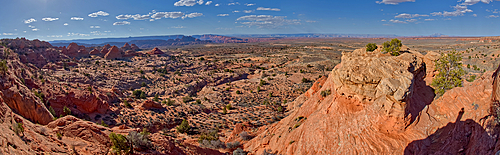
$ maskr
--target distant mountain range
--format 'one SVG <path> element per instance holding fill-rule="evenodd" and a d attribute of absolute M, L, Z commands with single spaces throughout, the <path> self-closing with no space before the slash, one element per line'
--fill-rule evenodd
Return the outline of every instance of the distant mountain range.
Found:
<path fill-rule="evenodd" d="M 104 38 L 88 39 L 66 40 L 61 40 L 49 41 L 54 46 L 67 46 L 71 43 L 74 42 L 80 45 L 89 46 L 103 46 L 107 44 L 121 46 L 125 44 L 125 43 L 134 44 L 141 48 L 166 47 L 170 46 L 199 44 L 216 43 L 240 43 L 255 42 L 279 39 L 282 38 L 388 38 L 401 37 L 401 36 L 385 34 L 325 34 L 305 33 L 303 34 L 241 34 L 225 35 L 227 36 L 210 34 L 189 36 L 179 35 L 150 36 L 131 37 L 123 38 Z M 427 36 L 412 36 L 415 37 L 447 37 L 449 36 L 437 33 Z"/>

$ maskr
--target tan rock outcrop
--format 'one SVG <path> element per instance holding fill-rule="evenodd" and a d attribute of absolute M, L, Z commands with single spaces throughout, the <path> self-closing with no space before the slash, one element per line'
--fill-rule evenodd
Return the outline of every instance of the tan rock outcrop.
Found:
<path fill-rule="evenodd" d="M 140 50 L 140 48 L 135 44 L 131 44 L 131 50 L 136 51 Z"/>
<path fill-rule="evenodd" d="M 488 123 L 480 123 L 482 118 L 488 118 L 491 105 L 492 83 L 493 83 L 492 72 L 486 72 L 484 76 L 463 87 L 450 90 L 438 99 L 433 101 L 434 97 L 433 91 L 424 80 L 427 73 L 432 72 L 432 67 L 422 67 L 423 56 L 416 53 L 405 53 L 397 57 L 386 55 L 375 54 L 371 55 L 357 51 L 351 54 L 344 54 L 342 61 L 330 74 L 326 82 L 317 89 L 308 91 L 315 92 L 295 110 L 282 120 L 263 129 L 257 136 L 244 145 L 245 150 L 260 155 L 265 149 L 275 154 L 330 154 L 334 152 L 344 154 L 494 154 L 498 149 L 497 140 L 488 135 Z M 324 97 L 321 92 L 329 90 L 331 94 Z M 376 101 L 381 98 L 386 99 L 385 102 Z M 334 75 L 340 73 L 348 75 Z M 378 87 L 384 85 L 384 89 Z"/>

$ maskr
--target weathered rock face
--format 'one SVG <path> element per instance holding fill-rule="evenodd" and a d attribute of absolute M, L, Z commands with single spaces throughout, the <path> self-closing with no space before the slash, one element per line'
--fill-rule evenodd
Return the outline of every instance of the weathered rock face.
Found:
<path fill-rule="evenodd" d="M 162 51 L 156 47 L 154 49 L 146 53 L 152 55 L 160 54 L 164 54 L 164 52 Z"/>
<path fill-rule="evenodd" d="M 53 120 L 53 116 L 49 112 L 45 106 L 21 81 L 23 81 L 16 75 L 28 75 L 32 73 L 29 70 L 23 71 L 13 68 L 29 68 L 23 64 L 19 61 L 17 53 L 12 53 L 12 51 L 7 61 L 9 69 L 4 73 L 0 73 L 0 99 L 4 102 L 15 112 L 32 121 L 33 122 L 37 122 L 41 124 L 46 124 Z M 3 56 L 3 49 L 2 54 Z"/>
<path fill-rule="evenodd" d="M 109 52 L 109 48 L 112 47 L 108 44 L 107 44 L 102 48 L 101 52 L 101 56 L 103 57 Z"/>
<path fill-rule="evenodd" d="M 312 88 L 307 92 L 311 95 L 284 119 L 263 129 L 257 136 L 244 145 L 246 151 L 260 153 L 266 149 L 275 154 L 332 154 L 332 152 L 344 154 L 487 154 L 493 154 L 500 149 L 497 139 L 488 134 L 487 123 L 478 123 L 488 115 L 491 106 L 492 82 L 491 72 L 486 72 L 484 76 L 463 87 L 450 90 L 437 100 L 433 101 L 434 95 L 425 80 L 426 73 L 434 73 L 432 67 L 423 67 L 422 60 L 431 59 L 411 51 L 397 57 L 387 55 L 350 53 L 352 57 L 342 57 L 342 62 L 330 74 L 327 80 L 317 88 Z M 387 104 L 379 104 L 379 98 L 388 99 Z M 320 92 L 331 90 L 331 95 L 322 96 Z M 400 100 L 396 100 L 398 91 L 402 91 L 399 96 Z M 340 72 L 348 75 L 334 75 Z M 382 90 L 378 85 L 386 87 Z"/>
<path fill-rule="evenodd" d="M 332 72 L 333 80 L 336 92 L 342 95 L 354 97 L 361 101 L 375 101 L 375 104 L 381 108 L 385 109 L 386 113 L 400 118 L 404 117 L 404 114 L 406 106 L 404 102 L 407 100 L 411 90 L 415 75 L 422 71 L 423 71 L 423 60 L 415 55 L 408 53 L 404 53 L 398 57 L 384 55 L 378 52 L 366 52 L 362 49 L 358 49 L 351 53 L 343 53 L 341 65 L 337 66 Z"/>
<path fill-rule="evenodd" d="M 121 49 L 117 48 L 119 47 L 113 46 L 109 51 L 104 57 L 104 58 L 109 60 L 111 59 L 122 58 L 122 51 L 119 50 Z"/>

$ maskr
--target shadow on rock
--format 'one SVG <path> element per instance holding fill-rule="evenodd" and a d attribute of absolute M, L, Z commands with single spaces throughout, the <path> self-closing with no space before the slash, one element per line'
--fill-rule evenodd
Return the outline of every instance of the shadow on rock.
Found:
<path fill-rule="evenodd" d="M 445 126 L 437 130 L 431 135 L 424 139 L 411 142 L 405 149 L 404 152 L 405 155 L 424 154 L 494 154 L 495 146 L 497 142 L 496 136 L 489 135 L 486 130 L 478 123 L 471 119 L 468 119 L 464 121 L 459 121 L 462 117 L 464 112 L 462 108 L 457 118 L 456 122 L 452 123 L 450 122 Z"/>

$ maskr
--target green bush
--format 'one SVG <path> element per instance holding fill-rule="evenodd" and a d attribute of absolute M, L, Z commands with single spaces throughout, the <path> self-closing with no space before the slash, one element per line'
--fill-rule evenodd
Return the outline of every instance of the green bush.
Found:
<path fill-rule="evenodd" d="M 320 93 L 322 97 L 325 97 L 331 94 L 331 90 L 329 89 L 325 90 L 320 92 L 322 93 Z"/>
<path fill-rule="evenodd" d="M 147 96 L 146 96 L 145 92 L 142 91 L 139 97 L 141 99 L 146 99 Z"/>
<path fill-rule="evenodd" d="M 182 98 L 183 102 L 186 103 L 193 101 L 193 98 L 189 96 L 186 96 Z"/>
<path fill-rule="evenodd" d="M 462 78 L 466 73 L 462 68 L 462 62 L 461 64 L 462 59 L 461 54 L 456 52 L 457 51 L 452 51 L 447 54 L 442 54 L 440 58 L 436 61 L 436 70 L 439 72 L 433 80 L 431 85 L 435 87 L 435 93 L 439 96 L 443 95 L 446 91 L 451 89 L 455 87 L 461 87 L 462 85 Z"/>
<path fill-rule="evenodd" d="M 302 82 L 305 83 L 311 82 L 309 79 L 305 78 L 304 79 L 303 77 Z"/>
<path fill-rule="evenodd" d="M 70 109 L 68 107 L 64 106 L 63 109 L 63 113 L 66 115 L 64 116 L 68 115 L 71 115 L 72 113 Z"/>
<path fill-rule="evenodd" d="M 110 140 L 113 144 L 111 148 L 118 154 L 128 154 L 130 150 L 130 145 L 129 147 L 127 139 L 124 135 L 118 134 L 116 134 L 113 132 L 109 134 L 109 136 Z"/>
<path fill-rule="evenodd" d="M 466 79 L 468 82 L 472 82 L 476 79 L 476 75 L 472 75 L 470 76 Z"/>
<path fill-rule="evenodd" d="M 132 108 L 132 106 L 127 100 L 123 100 L 123 104 L 124 102 L 125 107 L 130 108 Z"/>
<path fill-rule="evenodd" d="M 52 116 L 56 117 L 57 116 L 54 109 L 50 106 L 49 105 L 49 110 L 48 108 L 49 112 L 53 115 Z"/>
<path fill-rule="evenodd" d="M 16 135 L 20 136 L 23 132 L 24 134 L 24 128 L 22 123 L 18 123 L 14 121 L 13 123 L 13 127 L 12 129 L 16 134 Z"/>
<path fill-rule="evenodd" d="M 154 96 L 153 101 L 158 102 L 159 102 L 159 95 L 157 94 L 155 94 L 155 98 Z"/>
<path fill-rule="evenodd" d="M 127 138 L 132 144 L 134 148 L 139 148 L 143 150 L 148 150 L 152 145 L 151 141 L 148 137 L 149 133 L 144 131 L 140 133 L 134 132 L 136 131 L 131 131 L 127 136 Z"/>
<path fill-rule="evenodd" d="M 180 133 L 187 133 L 189 131 L 190 127 L 188 121 L 184 119 L 179 126 L 176 127 L 177 131 Z"/>
<path fill-rule="evenodd" d="M 383 43 L 383 52 L 385 53 L 389 53 L 394 56 L 400 55 L 399 54 L 400 48 L 402 45 L 401 41 L 399 39 L 395 38 L 390 41 L 387 41 Z"/>
<path fill-rule="evenodd" d="M 366 51 L 370 51 L 371 52 L 377 49 L 377 45 L 374 43 L 368 43 L 366 46 Z"/>

